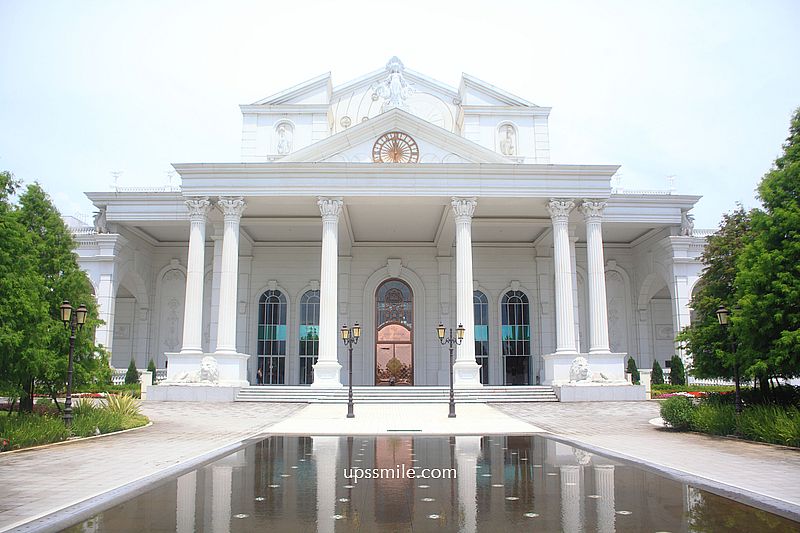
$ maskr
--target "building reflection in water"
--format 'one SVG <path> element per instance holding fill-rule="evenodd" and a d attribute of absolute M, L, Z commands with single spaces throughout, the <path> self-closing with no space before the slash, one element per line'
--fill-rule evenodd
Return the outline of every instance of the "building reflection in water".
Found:
<path fill-rule="evenodd" d="M 184 533 L 199 531 L 234 532 L 269 530 L 287 532 L 416 531 L 457 532 L 527 530 L 584 532 L 718 530 L 724 527 L 746 531 L 798 531 L 798 524 L 742 505 L 640 469 L 537 436 L 489 436 L 291 437 L 273 436 L 155 488 L 71 528 L 69 532 L 173 531 Z M 452 469 L 457 474 L 436 479 L 419 479 L 397 475 L 357 481 L 344 477 L 352 468 L 381 469 L 397 473 L 399 465 L 404 470 L 412 468 Z"/>

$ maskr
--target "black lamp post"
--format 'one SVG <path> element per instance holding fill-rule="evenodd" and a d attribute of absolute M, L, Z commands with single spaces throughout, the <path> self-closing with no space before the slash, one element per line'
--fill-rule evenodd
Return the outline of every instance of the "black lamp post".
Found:
<path fill-rule="evenodd" d="M 736 350 L 736 344 L 731 333 L 729 332 L 728 327 L 730 324 L 730 311 L 722 305 L 716 310 L 717 317 L 720 325 L 723 326 L 730 337 L 731 348 L 731 352 L 734 358 L 734 369 L 735 391 L 735 410 L 737 415 L 741 414 L 742 410 L 742 405 L 740 395 L 740 382 L 738 358 Z"/>
<path fill-rule="evenodd" d="M 446 328 L 441 322 L 437 327 L 437 335 L 442 345 L 449 344 L 450 368 L 450 380 L 449 403 L 449 411 L 448 418 L 456 418 L 454 396 L 453 373 L 453 368 L 454 362 L 453 357 L 454 351 L 454 347 L 462 343 L 464 336 L 465 330 L 462 324 L 458 325 L 456 338 L 454 337 L 452 327 L 449 331 L 449 335 L 446 339 Z"/>
<path fill-rule="evenodd" d="M 353 347 L 359 340 L 361 333 L 361 327 L 357 321 L 351 329 L 347 325 L 343 325 L 340 331 L 343 342 L 348 347 L 349 357 L 348 403 L 347 418 L 354 418 L 353 403 L 353 394 L 352 390 L 353 384 L 353 361 L 352 357 L 353 353 Z"/>
<path fill-rule="evenodd" d="M 76 326 L 81 329 L 85 323 L 88 311 L 85 305 L 80 305 L 73 314 L 73 309 L 69 302 L 65 300 L 60 307 L 61 319 L 64 324 L 65 328 L 70 328 L 70 338 L 68 362 L 67 383 L 67 388 L 64 413 L 64 422 L 67 427 L 71 427 L 72 423 L 72 400 L 71 396 L 73 369 L 73 359 L 76 330 Z"/>

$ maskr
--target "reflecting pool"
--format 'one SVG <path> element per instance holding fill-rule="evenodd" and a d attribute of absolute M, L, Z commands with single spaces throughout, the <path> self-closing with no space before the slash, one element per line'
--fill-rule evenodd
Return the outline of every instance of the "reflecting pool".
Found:
<path fill-rule="evenodd" d="M 71 532 L 233 532 L 266 531 L 292 532 L 407 531 L 537 531 L 598 532 L 777 531 L 800 531 L 800 524 L 715 495 L 650 472 L 538 436 L 484 436 L 429 437 L 400 435 L 383 437 L 270 437 L 149 491 L 67 530 Z"/>

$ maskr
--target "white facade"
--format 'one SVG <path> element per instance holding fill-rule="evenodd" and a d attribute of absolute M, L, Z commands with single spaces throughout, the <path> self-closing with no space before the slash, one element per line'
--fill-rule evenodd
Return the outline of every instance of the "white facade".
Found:
<path fill-rule="evenodd" d="M 143 368 L 151 358 L 172 376 L 196 368 L 204 354 L 217 358 L 222 381 L 232 385 L 266 382 L 336 387 L 347 381 L 347 353 L 337 334 L 340 324 L 361 323 L 363 334 L 354 351 L 353 384 L 446 385 L 449 378 L 448 354 L 436 338 L 436 324 L 468 326 L 467 341 L 457 350 L 456 385 L 563 383 L 570 361 L 583 353 L 594 370 L 622 378 L 623 353 L 632 355 L 640 368 L 649 368 L 656 357 L 663 365 L 675 352 L 674 334 L 689 323 L 688 299 L 702 267 L 698 259 L 706 239 L 693 233 L 687 214 L 699 197 L 654 191 L 622 192 L 610 187 L 618 166 L 549 164 L 548 108 L 537 106 L 465 74 L 457 90 L 406 68 L 394 58 L 385 68 L 335 88 L 330 73 L 243 107 L 242 163 L 174 165 L 183 180 L 180 190 L 122 190 L 86 193 L 100 211 L 95 227 L 75 227 L 81 266 L 90 274 L 106 325 L 98 331 L 98 341 L 112 351 L 112 365 L 125 368 L 132 357 Z"/>

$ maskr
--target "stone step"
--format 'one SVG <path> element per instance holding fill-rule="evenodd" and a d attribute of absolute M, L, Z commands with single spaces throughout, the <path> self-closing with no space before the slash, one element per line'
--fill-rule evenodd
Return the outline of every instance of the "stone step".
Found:
<path fill-rule="evenodd" d="M 348 394 L 347 389 L 313 389 L 307 386 L 253 386 L 240 389 L 235 401 L 244 402 L 346 403 Z M 445 387 L 353 387 L 354 402 L 363 403 L 447 403 L 449 399 L 449 388 Z M 478 389 L 461 389 L 454 391 L 455 401 L 459 403 L 540 402 L 553 402 L 558 401 L 552 388 L 545 386 L 495 387 L 488 386 Z"/>

